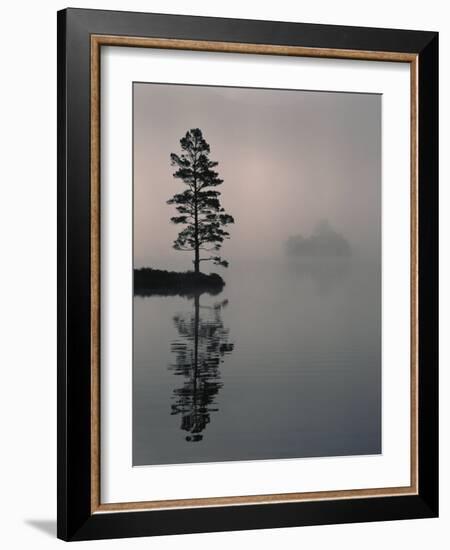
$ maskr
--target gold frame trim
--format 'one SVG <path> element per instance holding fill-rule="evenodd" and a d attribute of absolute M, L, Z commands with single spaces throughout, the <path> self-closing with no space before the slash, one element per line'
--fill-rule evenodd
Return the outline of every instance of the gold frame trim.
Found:
<path fill-rule="evenodd" d="M 91 127 L 90 131 L 91 225 L 91 424 L 91 514 L 96 513 L 202 507 L 292 502 L 409 495 L 418 495 L 418 276 L 418 58 L 417 54 L 353 50 L 239 43 L 132 37 L 108 35 L 91 35 L 90 98 Z M 100 46 L 117 46 L 234 53 L 364 60 L 410 63 L 411 101 L 410 109 L 411 145 L 411 192 L 410 196 L 411 244 L 411 387 L 410 393 L 411 411 L 411 482 L 409 486 L 381 488 L 242 496 L 112 503 L 101 503 L 100 480 L 100 185 Z"/>

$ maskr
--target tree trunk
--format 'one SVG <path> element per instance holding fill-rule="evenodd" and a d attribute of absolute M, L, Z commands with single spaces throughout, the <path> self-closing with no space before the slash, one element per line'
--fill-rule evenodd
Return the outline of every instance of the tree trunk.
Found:
<path fill-rule="evenodd" d="M 199 267 L 200 267 L 199 254 L 199 249 L 197 245 L 195 249 L 194 269 L 194 270 L 197 275 L 200 272 Z"/>
<path fill-rule="evenodd" d="M 195 205 L 195 243 L 194 270 L 197 275 L 201 269 L 199 269 L 200 265 L 200 259 L 199 248 L 200 246 L 198 236 L 198 219 L 197 202 Z"/>
<path fill-rule="evenodd" d="M 194 186 L 195 186 L 194 197 L 195 205 L 194 220 L 195 242 L 194 270 L 197 275 L 200 271 L 199 247 L 200 247 L 198 235 L 198 209 L 197 186 L 197 182 L 195 174 L 195 167 L 194 169 L 194 177 L 195 181 Z"/>

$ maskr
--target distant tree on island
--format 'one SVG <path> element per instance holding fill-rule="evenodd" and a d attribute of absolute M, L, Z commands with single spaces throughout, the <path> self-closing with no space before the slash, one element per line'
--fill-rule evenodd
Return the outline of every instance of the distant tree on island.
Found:
<path fill-rule="evenodd" d="M 221 194 L 216 188 L 224 182 L 214 169 L 219 163 L 209 159 L 210 147 L 204 138 L 200 129 L 196 128 L 188 131 L 180 141 L 181 147 L 181 154 L 172 153 L 170 157 L 172 166 L 176 166 L 177 170 L 173 174 L 174 178 L 181 179 L 186 186 L 185 190 L 174 195 L 167 203 L 175 205 L 179 215 L 172 217 L 171 221 L 175 224 L 185 225 L 178 235 L 173 244 L 174 250 L 194 252 L 194 272 L 198 274 L 200 270 L 200 262 L 211 261 L 216 265 L 228 267 L 228 262 L 218 255 L 224 240 L 229 238 L 229 234 L 225 229 L 228 224 L 234 223 L 233 217 L 226 213 L 219 200 Z M 213 253 L 206 257 L 201 257 L 202 251 Z"/>
<path fill-rule="evenodd" d="M 350 257 L 351 253 L 351 248 L 347 239 L 332 228 L 328 221 L 322 221 L 316 225 L 311 235 L 307 237 L 300 235 L 290 236 L 286 242 L 286 251 L 290 256 L 316 258 Z"/>

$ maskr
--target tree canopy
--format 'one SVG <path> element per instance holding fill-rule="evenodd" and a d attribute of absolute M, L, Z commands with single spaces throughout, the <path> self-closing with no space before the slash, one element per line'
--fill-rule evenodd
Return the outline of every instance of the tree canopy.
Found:
<path fill-rule="evenodd" d="M 174 249 L 181 251 L 192 251 L 194 255 L 194 269 L 197 274 L 200 270 L 200 261 L 211 261 L 217 265 L 228 267 L 228 262 L 218 255 L 224 241 L 230 237 L 226 228 L 227 224 L 235 223 L 233 217 L 226 213 L 219 200 L 221 193 L 217 189 L 223 182 L 215 168 L 219 162 L 210 160 L 210 145 L 206 142 L 200 129 L 196 128 L 188 131 L 180 140 L 181 154 L 171 153 L 170 158 L 172 166 L 176 167 L 173 177 L 182 180 L 186 187 L 183 191 L 174 195 L 167 203 L 175 205 L 178 215 L 171 217 L 172 223 L 186 226 L 179 233 L 173 244 Z M 212 252 L 210 256 L 202 256 L 202 252 Z"/>

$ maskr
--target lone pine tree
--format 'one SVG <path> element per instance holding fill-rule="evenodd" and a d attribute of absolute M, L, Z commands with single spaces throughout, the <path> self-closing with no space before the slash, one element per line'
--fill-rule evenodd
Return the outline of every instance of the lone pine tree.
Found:
<path fill-rule="evenodd" d="M 181 251 L 190 251 L 194 253 L 193 265 L 195 273 L 200 273 L 200 262 L 211 261 L 216 265 L 228 267 L 228 262 L 219 256 L 214 254 L 219 252 L 225 239 L 229 239 L 229 234 L 225 229 L 228 224 L 234 223 L 233 217 L 226 213 L 219 200 L 221 194 L 216 188 L 224 182 L 214 169 L 219 163 L 209 159 L 210 147 L 204 138 L 200 129 L 196 128 L 188 131 L 180 141 L 182 151 L 180 155 L 173 153 L 170 156 L 172 166 L 176 166 L 177 170 L 173 174 L 174 178 L 181 179 L 186 186 L 183 192 L 174 195 L 167 203 L 175 205 L 179 215 L 172 217 L 171 221 L 175 224 L 180 224 L 185 226 L 178 235 L 173 244 L 174 249 Z M 214 253 L 206 257 L 201 257 L 202 251 Z"/>

